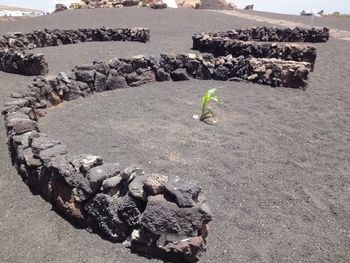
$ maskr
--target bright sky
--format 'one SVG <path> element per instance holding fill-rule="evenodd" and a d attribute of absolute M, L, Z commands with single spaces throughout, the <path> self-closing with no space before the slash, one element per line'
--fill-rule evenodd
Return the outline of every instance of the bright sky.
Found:
<path fill-rule="evenodd" d="M 325 10 L 325 13 L 330 13 L 336 11 L 349 14 L 350 12 L 350 0 L 283 0 L 232 0 L 237 4 L 238 8 L 243 8 L 249 4 L 254 4 L 254 9 L 261 11 L 275 12 L 293 14 L 298 14 L 302 10 L 310 10 L 314 8 L 319 11 L 321 10 Z M 48 11 L 53 10 L 55 3 L 63 3 L 68 4 L 75 1 L 69 0 L 0 0 L 0 4 L 24 7 L 43 10 Z"/>

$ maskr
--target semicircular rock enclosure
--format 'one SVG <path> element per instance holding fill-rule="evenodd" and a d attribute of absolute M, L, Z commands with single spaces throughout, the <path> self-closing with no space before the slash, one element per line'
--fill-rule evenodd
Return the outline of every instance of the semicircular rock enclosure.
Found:
<path fill-rule="evenodd" d="M 8 139 L 8 145 L 13 164 L 29 187 L 48 201 L 71 222 L 92 230 L 114 242 L 122 242 L 138 253 L 180 262 L 191 262 L 198 261 L 201 254 L 207 247 L 206 238 L 209 232 L 208 224 L 213 217 L 200 185 L 196 182 L 168 174 L 156 174 L 133 165 L 122 167 L 117 163 L 105 163 L 102 157 L 91 154 L 75 154 L 68 151 L 68 147 L 49 135 L 40 132 L 38 121 L 42 116 L 40 109 L 48 109 L 63 102 L 86 97 L 94 93 L 123 88 L 136 87 L 153 81 L 182 81 L 191 79 L 231 81 L 248 81 L 277 87 L 279 86 L 306 89 L 308 76 L 316 62 L 316 48 L 309 46 L 269 42 L 326 42 L 329 37 L 328 29 L 282 29 L 261 27 L 223 32 L 194 34 L 193 39 L 193 49 L 208 53 L 190 54 L 163 54 L 158 57 L 146 57 L 141 55 L 129 58 L 116 58 L 106 62 L 96 61 L 89 65 L 76 66 L 72 71 L 62 72 L 53 77 L 37 76 L 24 94 L 13 94 L 6 100 L 3 110 Z M 93 41 L 134 41 L 145 42 L 150 41 L 150 30 L 142 28 L 94 29 L 54 30 L 40 30 L 25 34 L 18 33 L 8 34 L 0 41 L 0 69 L 7 72 L 28 75 L 45 75 L 48 71 L 48 66 L 43 55 L 26 53 L 28 49 Z"/>

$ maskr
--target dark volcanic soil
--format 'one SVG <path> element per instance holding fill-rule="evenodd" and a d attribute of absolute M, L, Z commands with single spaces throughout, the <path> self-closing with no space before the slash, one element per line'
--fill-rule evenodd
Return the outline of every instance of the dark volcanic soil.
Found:
<path fill-rule="evenodd" d="M 337 17 L 333 16 L 325 16 L 323 17 L 315 17 L 314 20 L 314 26 L 333 28 L 350 31 L 350 16 Z M 249 14 L 266 17 L 271 18 L 291 21 L 305 24 L 306 25 L 310 25 L 311 19 L 312 18 L 308 16 L 292 15 L 280 14 L 267 12 L 257 11 L 253 11 L 239 10 L 239 12 L 247 14 Z"/>
<path fill-rule="evenodd" d="M 116 161 L 126 165 L 133 163 L 142 165 L 146 170 L 168 174 L 174 174 L 198 180 L 206 193 L 215 216 L 211 226 L 208 250 L 200 262 L 350 262 L 350 230 L 350 91 L 349 87 L 350 49 L 349 42 L 332 39 L 326 44 L 317 44 L 318 57 L 315 70 L 311 75 L 309 90 L 305 91 L 229 82 L 199 81 L 155 83 L 136 88 L 100 93 L 88 98 L 66 103 L 52 110 L 40 122 L 42 131 L 54 135 L 68 145 L 72 152 L 99 154 L 109 161 Z M 113 244 L 83 230 L 76 229 L 50 209 L 50 205 L 38 196 L 33 196 L 11 165 L 5 145 L 4 127 L 1 120 L 0 147 L 0 262 L 159 262 L 134 255 L 120 244 Z M 150 28 L 152 41 L 146 44 L 134 43 L 91 43 L 35 50 L 45 54 L 53 73 L 98 59 L 104 60 L 141 54 L 158 54 L 164 52 L 190 52 L 192 33 L 200 31 L 215 31 L 256 25 L 257 22 L 206 11 L 179 9 L 154 10 L 141 8 L 123 8 L 110 10 L 88 10 L 69 12 L 12 23 L 0 24 L 0 33 L 7 31 L 30 31 L 36 28 L 69 28 L 95 26 L 142 26 Z M 214 127 L 192 120 L 192 115 L 199 114 L 201 97 L 205 89 L 216 87 L 225 103 L 217 108 L 219 123 Z M 23 89 L 30 78 L 0 72 L 0 93 L 2 98 L 14 91 Z"/>

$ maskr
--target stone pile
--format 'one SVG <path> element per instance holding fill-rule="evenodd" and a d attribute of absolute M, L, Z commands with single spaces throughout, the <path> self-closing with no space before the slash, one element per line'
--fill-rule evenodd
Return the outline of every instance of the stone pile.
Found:
<path fill-rule="evenodd" d="M 276 58 L 285 60 L 302 61 L 311 63 L 312 67 L 314 66 L 316 58 L 316 47 L 294 44 L 265 43 L 250 41 L 243 41 L 234 39 L 219 37 L 215 37 L 203 34 L 193 34 L 193 49 L 202 52 L 212 53 L 216 56 L 224 56 L 231 55 L 235 57 L 243 56 L 246 57 L 252 56 L 256 58 Z"/>
<path fill-rule="evenodd" d="M 0 70 L 5 72 L 24 75 L 30 76 L 37 75 L 44 75 L 48 73 L 48 64 L 45 59 L 43 54 L 38 54 L 26 53 L 22 51 L 18 51 L 13 49 L 7 49 L 1 50 L 0 48 Z"/>
<path fill-rule="evenodd" d="M 104 41 L 136 41 L 144 43 L 150 41 L 150 30 L 142 28 L 106 28 L 94 28 L 67 30 L 62 30 L 56 29 L 52 30 L 48 29 L 40 30 L 36 30 L 31 33 L 9 33 L 4 35 L 3 39 L 0 40 L 0 70 L 11 73 L 26 75 L 45 75 L 48 71 L 48 66 L 42 54 L 36 55 L 30 53 L 26 53 L 25 50 L 30 50 L 30 49 L 71 44 L 76 44 L 81 42 Z"/>
<path fill-rule="evenodd" d="M 255 27 L 244 29 L 230 30 L 230 31 L 211 33 L 202 33 L 208 35 L 215 37 L 229 38 L 234 39 L 245 41 L 253 41 L 276 42 L 307 42 L 314 43 L 323 42 L 327 42 L 329 38 L 329 29 L 327 28 L 320 29 L 316 28 L 311 28 L 311 29 L 299 27 L 293 28 L 284 28 L 270 27 L 258 26 L 260 27 Z"/>

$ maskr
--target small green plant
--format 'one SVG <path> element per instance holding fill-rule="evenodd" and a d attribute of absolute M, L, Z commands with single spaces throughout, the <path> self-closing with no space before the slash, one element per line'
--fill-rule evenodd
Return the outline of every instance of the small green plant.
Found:
<path fill-rule="evenodd" d="M 214 88 L 206 91 L 202 99 L 202 111 L 200 119 L 201 121 L 205 121 L 216 116 L 216 114 L 212 109 L 208 107 L 208 103 L 212 101 L 219 103 L 222 103 L 222 100 L 215 94 L 217 90 L 218 89 Z"/>

